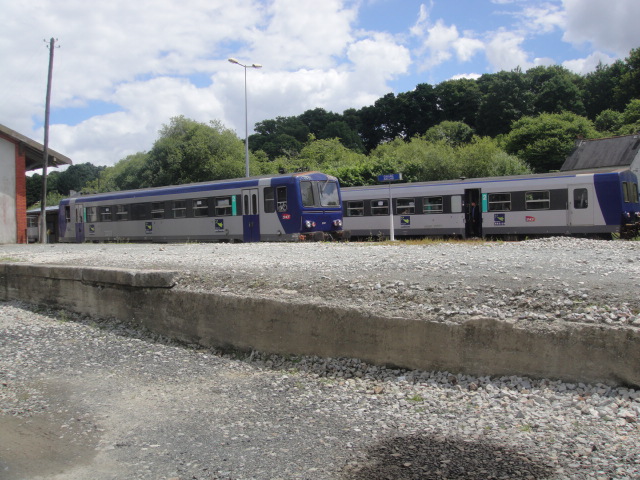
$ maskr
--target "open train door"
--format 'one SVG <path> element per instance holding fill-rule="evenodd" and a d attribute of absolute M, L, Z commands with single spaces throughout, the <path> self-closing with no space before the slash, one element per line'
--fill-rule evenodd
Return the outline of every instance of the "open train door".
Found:
<path fill-rule="evenodd" d="M 481 202 L 481 189 L 465 189 L 464 201 L 465 223 L 465 234 L 466 238 L 475 237 L 482 237 L 482 215 L 483 207 L 482 209 L 483 202 Z"/>
<path fill-rule="evenodd" d="M 589 184 L 570 185 L 569 192 L 569 197 L 568 222 L 569 226 L 576 226 L 593 225 L 594 221 L 594 212 L 593 207 L 595 200 L 593 185 Z"/>
<path fill-rule="evenodd" d="M 259 204 L 258 197 L 258 189 L 246 189 L 242 190 L 243 214 L 243 242 L 256 242 L 260 241 L 260 233 L 259 212 L 258 208 Z"/>

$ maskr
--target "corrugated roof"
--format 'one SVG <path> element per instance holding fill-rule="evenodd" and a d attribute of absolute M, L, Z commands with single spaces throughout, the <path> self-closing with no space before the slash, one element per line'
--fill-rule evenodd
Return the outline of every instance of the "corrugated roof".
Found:
<path fill-rule="evenodd" d="M 615 167 L 630 166 L 640 151 L 640 134 L 606 138 L 600 139 L 578 140 L 575 149 L 567 158 L 560 171 L 593 169 L 608 167 Z"/>
<path fill-rule="evenodd" d="M 18 142 L 24 149 L 26 160 L 26 171 L 42 168 L 43 162 L 44 146 L 37 142 L 1 124 L 0 125 L 0 133 L 5 135 Z M 49 148 L 48 151 L 48 166 L 71 165 L 73 160 Z"/>

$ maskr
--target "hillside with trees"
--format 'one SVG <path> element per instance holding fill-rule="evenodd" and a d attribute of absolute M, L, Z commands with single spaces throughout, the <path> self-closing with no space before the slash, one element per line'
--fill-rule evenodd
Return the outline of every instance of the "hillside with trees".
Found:
<path fill-rule="evenodd" d="M 373 184 L 380 173 L 402 172 L 408 182 L 504 175 L 558 170 L 574 147 L 576 138 L 596 138 L 640 132 L 640 48 L 635 48 L 626 59 L 607 65 L 600 64 L 592 73 L 582 76 L 557 65 L 535 67 L 524 72 L 519 69 L 483 75 L 477 79 L 448 80 L 437 85 L 421 84 L 409 92 L 386 94 L 371 105 L 338 113 L 316 108 L 291 117 L 279 117 L 256 123 L 249 141 L 252 176 L 315 169 L 337 176 L 344 186 Z M 68 195 L 70 190 L 93 192 L 141 188 L 240 177 L 244 176 L 244 141 L 218 121 L 202 123 L 181 116 L 170 119 L 149 152 L 140 152 L 122 159 L 112 167 L 102 168 L 79 165 L 50 177 L 50 189 L 58 195 Z M 29 205 L 35 197 L 37 175 L 28 182 Z"/>

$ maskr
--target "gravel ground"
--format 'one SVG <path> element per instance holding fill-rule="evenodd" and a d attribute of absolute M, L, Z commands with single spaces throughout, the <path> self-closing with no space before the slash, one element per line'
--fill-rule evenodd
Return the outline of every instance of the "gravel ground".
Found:
<path fill-rule="evenodd" d="M 265 356 L 255 351 L 245 359 L 174 343 L 113 320 L 90 318 L 13 303 L 0 303 L 0 478 L 7 479 L 337 479 L 640 479 L 640 392 L 628 388 L 564 383 L 550 379 L 472 377 L 439 372 L 390 370 L 347 359 Z M 172 269 L 181 271 L 178 288 L 234 292 L 238 294 L 285 297 L 293 301 L 349 305 L 382 313 L 441 321 L 455 321 L 479 314 L 538 328 L 562 328 L 564 322 L 599 323 L 604 328 L 639 329 L 639 243 L 554 238 L 516 243 L 451 242 L 416 245 L 335 244 L 147 245 L 0 245 L 0 261 Z"/>

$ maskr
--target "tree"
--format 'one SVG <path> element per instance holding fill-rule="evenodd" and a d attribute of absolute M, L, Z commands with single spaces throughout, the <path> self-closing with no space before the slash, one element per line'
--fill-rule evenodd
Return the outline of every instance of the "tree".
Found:
<path fill-rule="evenodd" d="M 578 137 L 593 138 L 598 136 L 592 122 L 586 118 L 570 112 L 565 112 L 558 114 L 543 113 L 537 116 L 528 116 L 514 122 L 511 132 L 505 138 L 505 148 L 508 153 L 515 155 L 526 162 L 538 173 L 560 169 L 566 158 L 575 146 L 575 141 Z"/>
<path fill-rule="evenodd" d="M 533 103 L 534 108 L 537 113 L 560 113 L 564 111 L 570 111 L 582 116 L 586 113 L 584 105 L 582 101 L 582 92 L 578 86 L 582 80 L 580 76 L 571 72 L 562 66 L 554 65 L 552 66 L 540 66 L 530 69 L 526 73 L 532 91 L 535 96 Z"/>
<path fill-rule="evenodd" d="M 243 143 L 234 132 L 226 128 L 219 121 L 212 121 L 207 125 L 180 116 L 172 118 L 170 124 L 162 127 L 160 137 L 154 144 L 148 155 L 148 161 L 145 169 L 141 174 L 143 178 L 143 186 L 150 187 L 241 177 L 244 173 L 244 148 Z"/>
<path fill-rule="evenodd" d="M 271 160 L 284 153 L 291 155 L 297 154 L 304 145 L 310 133 L 309 127 L 302 122 L 299 117 L 278 117 L 274 120 L 267 120 L 256 123 L 254 129 L 256 133 L 249 136 L 249 146 L 252 151 L 263 150 Z"/>
<path fill-rule="evenodd" d="M 617 101 L 626 104 L 633 99 L 640 99 L 640 47 L 631 50 L 629 56 L 625 60 L 625 68 L 620 77 L 619 83 L 614 90 L 614 93 Z"/>
<path fill-rule="evenodd" d="M 433 87 L 428 84 L 418 84 L 415 89 L 409 92 L 399 94 L 396 98 L 396 105 L 398 126 L 396 132 L 396 136 L 401 136 L 406 139 L 412 138 L 417 135 L 422 135 L 431 127 L 437 124 L 440 120 L 441 116 L 437 106 L 437 98 Z"/>
<path fill-rule="evenodd" d="M 87 162 L 86 163 L 78 164 L 69 166 L 65 171 L 61 172 L 58 178 L 56 189 L 61 195 L 68 196 L 71 191 L 79 192 L 89 183 L 98 178 L 101 171 L 106 167 L 99 167 Z"/>
<path fill-rule="evenodd" d="M 617 132 L 622 135 L 632 134 L 640 132 L 640 99 L 635 99 L 630 101 L 622 113 L 620 118 L 621 120 L 621 125 Z"/>
<path fill-rule="evenodd" d="M 531 115 L 534 110 L 534 97 L 527 79 L 521 71 L 517 70 L 509 72 L 504 71 L 493 74 L 486 74 L 478 79 L 479 87 L 483 94 L 478 113 L 476 124 L 477 133 L 481 135 L 495 136 L 508 133 L 513 122 L 526 115 Z"/>
<path fill-rule="evenodd" d="M 626 102 L 618 103 L 616 93 L 621 77 L 626 68 L 622 61 L 618 60 L 611 65 L 604 65 L 600 62 L 594 71 L 589 73 L 584 77 L 583 86 L 583 104 L 584 102 L 587 117 L 594 120 L 599 113 L 607 109 L 619 111 L 623 109 Z"/>
<path fill-rule="evenodd" d="M 472 128 L 462 122 L 444 121 L 426 131 L 425 139 L 432 142 L 443 141 L 452 146 L 459 146 L 463 144 L 468 143 L 473 139 L 473 132 Z"/>
<path fill-rule="evenodd" d="M 477 81 L 463 78 L 461 79 L 444 81 L 434 87 L 434 91 L 436 98 L 437 106 L 442 120 L 462 122 L 474 128 L 476 124 L 476 119 L 482 96 L 479 86 Z"/>
<path fill-rule="evenodd" d="M 606 109 L 599 113 L 596 117 L 594 124 L 595 127 L 598 132 L 609 134 L 617 131 L 621 127 L 622 123 L 622 114 L 614 110 Z"/>

